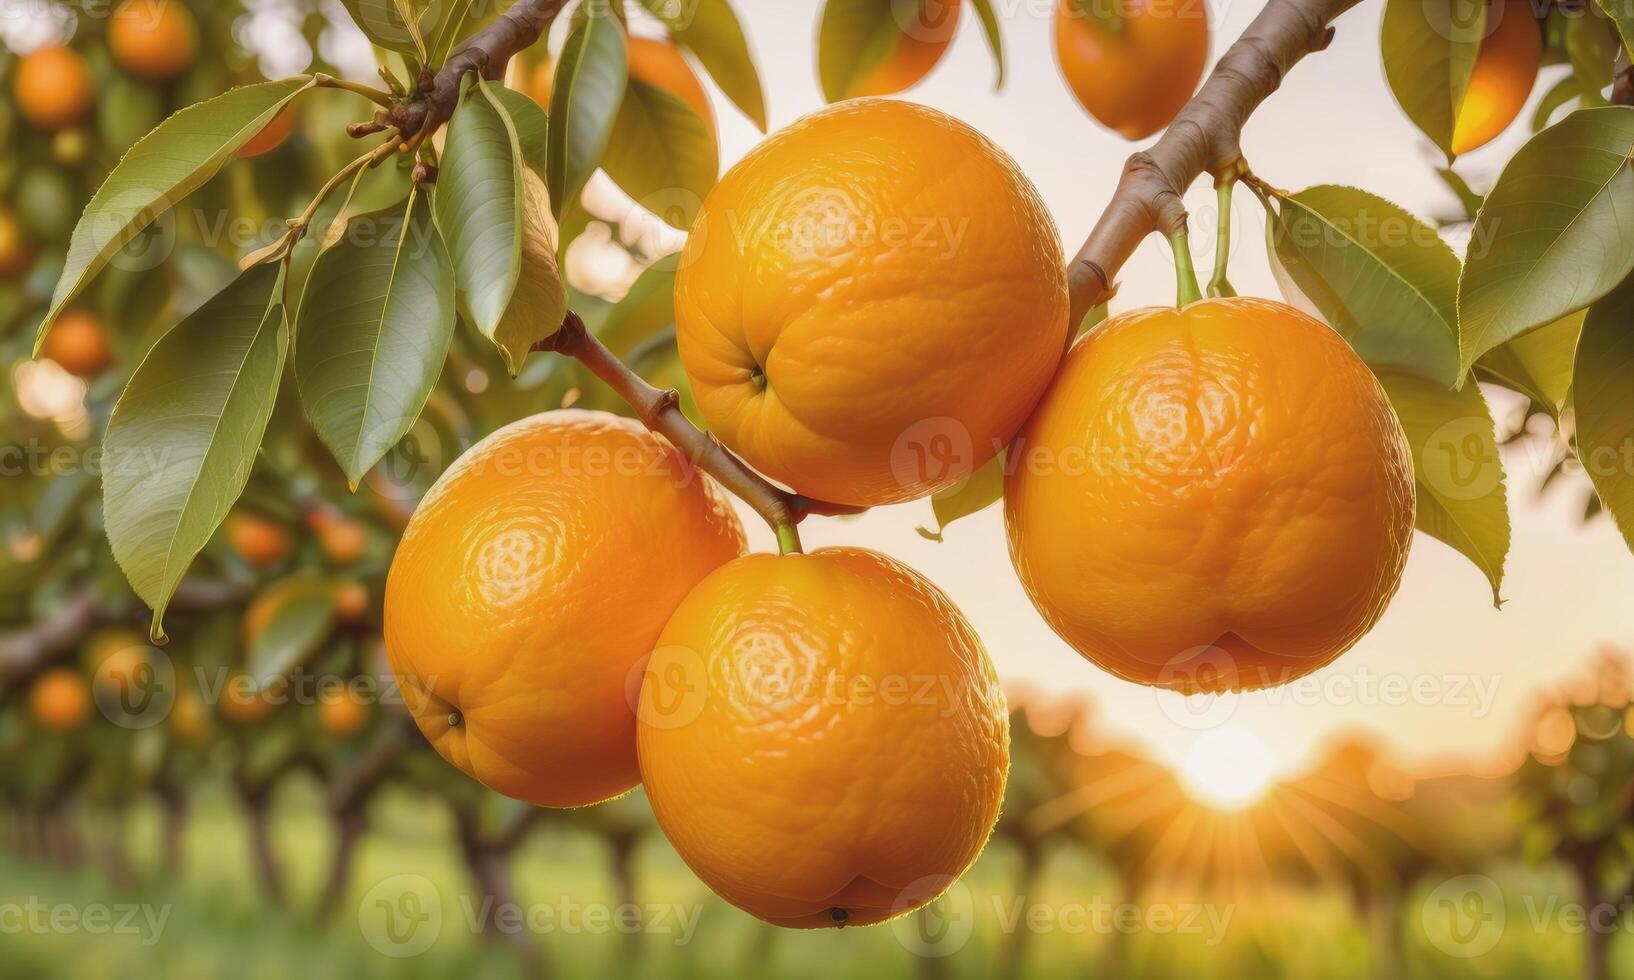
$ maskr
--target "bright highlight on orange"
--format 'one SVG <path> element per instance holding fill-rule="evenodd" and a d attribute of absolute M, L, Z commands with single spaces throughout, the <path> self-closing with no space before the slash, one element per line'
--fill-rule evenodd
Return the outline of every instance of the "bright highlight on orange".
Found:
<path fill-rule="evenodd" d="M 1257 735 L 1239 726 L 1227 725 L 1202 733 L 1191 746 L 1180 770 L 1182 787 L 1196 801 L 1215 809 L 1229 811 L 1241 810 L 1258 801 L 1269 787 L 1273 773 L 1273 758 L 1268 745 Z"/>

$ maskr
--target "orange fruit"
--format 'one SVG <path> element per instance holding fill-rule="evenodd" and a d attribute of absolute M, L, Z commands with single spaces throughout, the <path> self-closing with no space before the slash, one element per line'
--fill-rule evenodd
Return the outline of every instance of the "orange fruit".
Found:
<path fill-rule="evenodd" d="M 218 709 L 221 715 L 233 724 L 241 726 L 252 726 L 266 719 L 276 706 L 272 689 L 258 686 L 248 674 L 236 671 L 226 679 L 221 689 Z"/>
<path fill-rule="evenodd" d="M 107 42 L 115 62 L 132 75 L 152 81 L 170 80 L 187 71 L 193 64 L 199 48 L 198 26 L 191 11 L 179 0 L 165 0 L 157 4 L 149 0 L 125 0 L 114 12 L 108 25 Z"/>
<path fill-rule="evenodd" d="M 100 318 L 85 310 L 71 310 L 59 317 L 48 333 L 41 348 L 41 355 L 54 361 L 67 371 L 83 378 L 95 377 L 112 362 L 112 353 L 108 343 L 106 331 Z"/>
<path fill-rule="evenodd" d="M 89 718 L 91 703 L 89 687 L 83 675 L 73 669 L 62 667 L 48 670 L 35 681 L 30 694 L 30 707 L 34 722 L 42 730 L 56 734 L 67 733 L 81 728 Z"/>
<path fill-rule="evenodd" d="M 330 563 L 342 567 L 354 564 L 362 558 L 367 550 L 368 540 L 366 531 L 362 524 L 337 512 L 319 510 L 309 516 L 308 523 L 316 534 L 321 548 Z"/>
<path fill-rule="evenodd" d="M 444 758 L 497 792 L 543 806 L 583 806 L 621 795 L 640 781 L 635 752 L 635 714 L 626 687 L 633 668 L 648 654 L 670 614 L 695 583 L 745 549 L 742 527 L 722 492 L 672 447 L 634 421 L 596 412 L 553 411 L 499 429 L 461 457 L 428 492 L 402 537 L 389 572 L 384 602 L 384 633 L 390 664 L 417 724 Z"/>
<path fill-rule="evenodd" d="M 539 105 L 549 112 L 554 86 L 555 62 L 547 58 L 530 68 L 524 69 L 518 66 L 521 75 L 515 76 L 509 84 L 528 95 Z"/>
<path fill-rule="evenodd" d="M 287 528 L 253 512 L 236 510 L 223 521 L 223 532 L 229 547 L 248 563 L 262 567 L 278 564 L 288 557 L 293 547 L 293 539 Z"/>
<path fill-rule="evenodd" d="M 977 634 L 942 592 L 911 569 L 880 553 L 836 547 L 805 555 L 751 555 L 718 569 L 688 595 L 660 635 L 641 690 L 639 745 L 643 784 L 661 828 L 693 871 L 724 899 L 771 924 L 805 928 L 877 923 L 929 903 L 975 861 L 997 820 L 1008 771 L 1008 713 L 995 672 Z"/>
<path fill-rule="evenodd" d="M 21 113 L 36 128 L 51 131 L 67 128 L 82 120 L 90 110 L 95 96 L 94 84 L 88 65 L 82 56 L 68 48 L 53 45 L 37 49 L 19 60 L 13 82 L 13 93 Z"/>
<path fill-rule="evenodd" d="M 1196 91 L 1207 63 L 1209 39 L 1206 3 L 1168 5 L 1159 0 L 1128 0 L 1115 8 L 1121 26 L 1116 28 L 1084 16 L 1076 0 L 1060 0 L 1055 17 L 1055 47 L 1059 68 L 1077 100 L 1094 119 L 1128 139 L 1140 140 L 1167 126 Z"/>
<path fill-rule="evenodd" d="M 193 688 L 184 686 L 178 689 L 168 720 L 170 733 L 181 744 L 197 747 L 207 741 L 210 731 L 210 722 L 201 697 Z"/>
<path fill-rule="evenodd" d="M 839 99 L 890 95 L 904 91 L 921 81 L 940 61 L 957 33 L 962 0 L 892 0 L 888 5 L 902 33 L 901 39 L 872 68 L 853 79 L 847 89 L 839 94 Z"/>
<path fill-rule="evenodd" d="M 712 136 L 716 133 L 713 110 L 701 82 L 677 47 L 669 42 L 630 36 L 628 41 L 629 74 L 633 78 L 673 94 L 687 105 L 704 121 Z"/>
<path fill-rule="evenodd" d="M 1488 4 L 1486 29 L 1455 124 L 1452 145 L 1453 154 L 1461 154 L 1482 146 L 1500 134 L 1519 114 L 1527 102 L 1540 67 L 1543 45 L 1541 30 L 1528 0 L 1495 0 Z"/>
<path fill-rule="evenodd" d="M 296 127 L 295 107 L 291 105 L 275 115 L 261 131 L 237 151 L 237 156 L 241 159 L 249 159 L 261 156 L 271 152 L 281 146 L 293 133 Z"/>
<path fill-rule="evenodd" d="M 10 210 L 0 209 L 0 279 L 12 279 L 20 275 L 29 268 L 33 258 L 26 241 L 26 237 L 14 214 Z"/>
<path fill-rule="evenodd" d="M 1054 223 L 1033 186 L 1006 154 L 970 127 L 933 109 L 895 100 L 850 101 L 818 112 L 773 135 L 729 171 L 705 201 L 681 259 L 675 294 L 679 352 L 700 412 L 716 435 L 753 466 L 805 496 L 868 507 L 917 499 L 962 481 L 1010 440 L 1048 383 L 1066 348 L 1068 305 L 1064 260 Z"/>
<path fill-rule="evenodd" d="M 1004 494 L 1010 553 L 1030 598 L 1057 633 L 1086 658 L 1124 679 L 1186 692 L 1253 689 L 1291 681 L 1331 662 L 1373 627 L 1399 585 L 1414 526 L 1415 488 L 1411 453 L 1399 422 L 1373 374 L 1335 331 L 1285 304 L 1258 299 L 1225 299 L 1126 313 L 1108 321 L 1078 342 L 1017 444 Z"/>
<path fill-rule="evenodd" d="M 82 658 L 82 668 L 92 678 L 97 691 L 116 695 L 122 692 L 147 688 L 150 684 L 151 671 L 155 669 L 153 650 L 146 636 L 136 631 L 122 628 L 109 628 L 97 632 L 87 641 Z"/>
<path fill-rule="evenodd" d="M 353 622 L 360 619 L 368 613 L 371 597 L 368 588 L 359 582 L 348 582 L 339 586 L 335 594 L 335 614 L 344 622 Z"/>
<path fill-rule="evenodd" d="M 350 686 L 344 691 L 327 693 L 319 699 L 320 722 L 327 735 L 340 739 L 350 739 L 363 730 L 369 719 L 369 707 L 363 695 L 354 687 Z"/>

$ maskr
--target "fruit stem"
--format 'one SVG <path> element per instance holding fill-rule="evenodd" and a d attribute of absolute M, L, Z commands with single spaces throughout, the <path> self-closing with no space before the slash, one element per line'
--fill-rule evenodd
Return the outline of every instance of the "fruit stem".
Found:
<path fill-rule="evenodd" d="M 1237 178 L 1233 174 L 1216 181 L 1217 205 L 1217 231 L 1213 273 L 1207 288 L 1207 294 L 1211 297 L 1235 297 L 1237 293 L 1229 282 L 1227 272 L 1231 246 L 1232 192 Z"/>
<path fill-rule="evenodd" d="M 1177 283 L 1177 306 L 1183 308 L 1191 303 L 1202 300 L 1202 296 L 1190 251 L 1186 232 L 1181 230 L 1174 233 L 1169 239 L 1173 251 Z"/>
<path fill-rule="evenodd" d="M 673 389 L 659 389 L 648 383 L 595 337 L 576 313 L 569 311 L 560 329 L 532 349 L 560 353 L 580 361 L 632 408 L 645 427 L 667 439 L 691 462 L 756 511 L 776 533 L 781 551 L 786 554 L 801 551 L 796 525 L 810 514 L 841 514 L 861 512 L 858 508 L 827 504 L 783 491 L 758 475 L 709 434 L 695 427 L 679 407 L 679 394 Z"/>

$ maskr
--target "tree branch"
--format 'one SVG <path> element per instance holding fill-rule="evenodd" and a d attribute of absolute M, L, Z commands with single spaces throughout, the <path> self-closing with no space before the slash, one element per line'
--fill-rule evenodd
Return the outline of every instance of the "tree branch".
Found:
<path fill-rule="evenodd" d="M 536 42 L 545 32 L 568 0 L 517 0 L 514 4 L 493 22 L 472 36 L 458 52 L 449 57 L 435 74 L 422 78 L 418 90 L 409 101 L 391 109 L 391 120 L 406 137 L 428 136 L 451 117 L 456 106 L 463 77 L 472 71 L 491 79 L 501 77 L 510 59 Z"/>
<path fill-rule="evenodd" d="M 665 437 L 694 464 L 752 507 L 777 533 L 782 552 L 800 551 L 797 525 L 810 514 L 834 515 L 860 512 L 859 508 L 823 503 L 781 490 L 758 475 L 711 436 L 694 426 L 679 408 L 679 395 L 674 389 L 661 390 L 649 384 L 600 342 L 575 312 L 569 312 L 559 332 L 537 345 L 534 350 L 555 352 L 577 359 L 622 398 L 650 430 Z"/>
<path fill-rule="evenodd" d="M 1332 38 L 1330 23 L 1359 0 L 1272 0 L 1220 59 L 1209 78 L 1152 147 L 1130 156 L 1112 200 L 1069 267 L 1073 323 L 1113 295 L 1116 275 L 1148 233 L 1159 231 L 1170 237 L 1185 232 L 1187 217 L 1182 194 L 1204 172 L 1233 177 L 1245 169 L 1239 144 L 1242 128 L 1253 111 L 1278 88 L 1284 75 L 1306 54 L 1324 49 Z"/>

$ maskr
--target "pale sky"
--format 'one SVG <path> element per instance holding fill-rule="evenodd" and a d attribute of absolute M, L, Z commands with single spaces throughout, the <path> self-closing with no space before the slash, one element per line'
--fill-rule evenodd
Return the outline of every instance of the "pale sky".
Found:
<path fill-rule="evenodd" d="M 914 566 L 946 590 L 976 625 L 1003 676 L 1055 691 L 1088 693 L 1103 725 L 1176 763 L 1197 737 L 1196 718 L 1231 721 L 1264 737 L 1284 771 L 1298 767 L 1334 732 L 1368 726 L 1381 732 L 1412 759 L 1487 752 L 1510 737 L 1533 689 L 1574 672 L 1601 643 L 1634 644 L 1634 560 L 1608 521 L 1578 526 L 1582 482 L 1539 501 L 1534 490 L 1548 464 L 1542 452 L 1521 450 L 1507 455 L 1514 534 L 1501 612 L 1493 608 L 1488 584 L 1475 567 L 1441 543 L 1418 534 L 1401 590 L 1381 624 L 1352 651 L 1307 682 L 1206 707 L 1118 680 L 1092 666 L 1052 634 L 1024 595 L 1008 559 L 1000 507 L 953 525 L 942 545 L 919 538 L 913 527 L 933 523 L 926 502 L 882 509 L 851 521 L 812 519 L 803 531 L 807 547 L 848 544 L 878 548 Z M 1332 48 L 1301 63 L 1249 124 L 1243 143 L 1251 165 L 1269 182 L 1291 190 L 1317 183 L 1348 183 L 1381 194 L 1424 218 L 1453 212 L 1456 204 L 1432 171 L 1440 157 L 1402 114 L 1387 89 L 1377 54 L 1382 0 L 1368 0 L 1342 17 Z M 1109 198 L 1131 144 L 1094 124 L 1073 100 L 1056 73 L 1047 0 L 995 0 L 1005 33 L 1010 72 L 1004 91 L 994 92 L 992 63 L 979 25 L 967 8 L 959 38 L 932 76 L 903 96 L 965 119 L 1008 150 L 1039 188 L 1058 222 L 1068 255 L 1075 251 Z M 774 129 L 822 106 L 813 63 L 818 0 L 737 2 L 763 77 Z M 1232 280 L 1242 294 L 1279 295 L 1264 256 L 1262 212 L 1250 194 L 1236 201 Z M 1166 245 L 1154 237 L 1124 272 L 1116 310 L 1172 302 L 1173 278 Z M 1460 161 L 1458 169 L 1479 189 L 1525 138 L 1527 111 L 1509 134 Z M 760 133 L 716 93 L 716 110 L 727 164 L 754 147 Z M 1263 6 L 1258 2 L 1210 3 L 1217 56 Z M 1188 198 L 1198 219 L 1192 237 L 1201 269 L 1211 262 L 1213 191 L 1205 178 Z M 756 548 L 775 546 L 756 517 L 744 514 Z"/>

